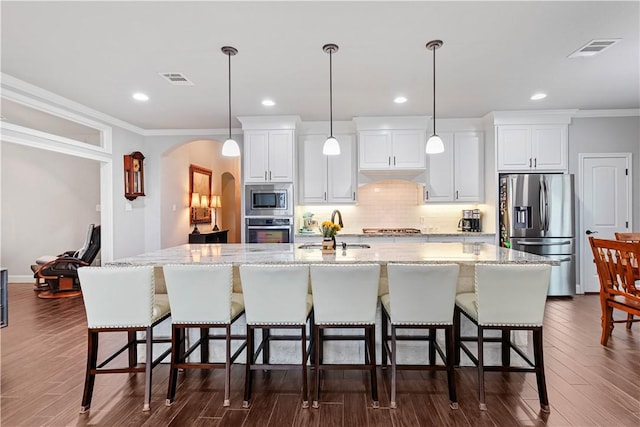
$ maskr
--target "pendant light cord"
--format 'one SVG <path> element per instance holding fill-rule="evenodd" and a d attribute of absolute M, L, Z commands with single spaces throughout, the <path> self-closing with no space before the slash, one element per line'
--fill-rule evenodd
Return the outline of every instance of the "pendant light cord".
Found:
<path fill-rule="evenodd" d="M 436 50 L 437 50 L 434 46 L 433 51 L 433 135 L 436 135 Z"/>
<path fill-rule="evenodd" d="M 226 55 L 228 55 L 228 114 L 229 134 L 229 139 L 231 139 L 231 54 L 230 52 Z"/>
<path fill-rule="evenodd" d="M 333 138 L 332 123 L 332 54 L 332 50 L 329 51 L 330 61 L 330 137 Z"/>

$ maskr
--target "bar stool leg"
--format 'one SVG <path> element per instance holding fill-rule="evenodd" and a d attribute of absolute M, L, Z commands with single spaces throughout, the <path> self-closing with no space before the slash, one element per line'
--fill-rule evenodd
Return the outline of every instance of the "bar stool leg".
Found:
<path fill-rule="evenodd" d="M 88 348 L 87 363 L 85 381 L 82 403 L 80 413 L 86 413 L 90 408 L 95 380 L 95 370 L 97 365 L 98 347 L 98 332 L 90 330 L 88 332 Z"/>
<path fill-rule="evenodd" d="M 225 368 L 225 393 L 224 397 L 223 406 L 226 407 L 230 406 L 230 383 L 231 355 L 231 328 L 230 324 L 225 326 L 225 332 L 226 336 L 225 343 L 226 347 Z M 208 339 L 207 341 L 207 362 L 208 360 Z"/>
<path fill-rule="evenodd" d="M 394 409 L 397 408 L 396 397 L 397 366 L 397 341 L 396 328 L 393 324 L 391 327 L 391 389 L 390 404 L 390 408 Z"/>
<path fill-rule="evenodd" d="M 383 368 L 386 368 L 388 363 L 387 344 L 389 340 L 388 325 L 388 315 L 383 305 L 381 312 L 381 326 L 382 330 L 381 334 L 382 338 L 381 352 L 381 364 Z"/>
<path fill-rule="evenodd" d="M 307 365 L 306 367 L 307 357 L 307 345 L 306 324 L 301 327 L 301 338 L 302 360 L 301 366 L 302 370 L 302 389 L 303 398 L 302 407 L 307 408 L 309 407 L 308 390 Z"/>
<path fill-rule="evenodd" d="M 429 337 L 428 341 L 429 345 L 429 362 L 431 366 L 435 365 L 436 353 L 435 341 L 436 339 L 436 329 L 434 328 L 429 328 Z"/>
<path fill-rule="evenodd" d="M 479 409 L 486 412 L 487 408 L 485 401 L 484 372 L 483 359 L 483 339 L 484 329 L 480 326 L 478 326 L 478 368 L 478 381 L 479 403 Z"/>
<path fill-rule="evenodd" d="M 534 360 L 536 372 L 538 391 L 542 411 L 548 413 L 550 409 L 548 400 L 546 384 L 544 368 L 543 345 L 543 339 L 542 328 L 533 330 L 534 352 Z"/>
<path fill-rule="evenodd" d="M 201 363 L 209 363 L 209 335 L 210 333 L 209 328 L 200 328 L 200 347 L 201 359 Z"/>
<path fill-rule="evenodd" d="M 252 370 L 251 368 L 253 364 L 254 354 L 254 330 L 253 326 L 247 325 L 246 334 L 247 344 L 246 351 L 245 380 L 245 384 L 244 399 L 242 407 L 245 408 L 249 408 L 250 406 L 251 393 L 252 379 Z"/>
<path fill-rule="evenodd" d="M 315 352 L 315 364 L 314 366 L 315 370 L 314 374 L 315 394 L 315 398 L 312 404 L 313 408 L 319 408 L 320 390 L 320 372 L 322 340 L 322 332 L 320 326 L 316 325 L 314 327 Z"/>
<path fill-rule="evenodd" d="M 460 356 L 461 348 L 461 311 L 456 305 L 454 308 L 453 326 L 454 334 L 454 343 L 453 362 L 455 366 L 459 366 L 461 358 Z"/>
<path fill-rule="evenodd" d="M 135 331 L 127 331 L 129 344 L 128 353 L 129 367 L 132 368 L 137 365 L 137 346 L 136 339 L 137 341 L 137 336 Z"/>
<path fill-rule="evenodd" d="M 171 362 L 167 397 L 165 403 L 166 406 L 172 406 L 175 397 L 178 372 L 178 368 L 176 368 L 176 364 L 181 362 L 181 347 L 180 343 L 182 339 L 182 332 L 180 327 L 176 325 L 172 325 L 172 343 Z"/>
<path fill-rule="evenodd" d="M 454 332 L 452 326 L 446 326 L 445 331 L 446 360 L 448 388 L 449 392 L 450 406 L 451 409 L 458 409 L 459 407 L 457 400 L 454 366 L 453 360 L 454 348 Z"/>
<path fill-rule="evenodd" d="M 367 327 L 366 328 L 368 336 L 368 345 L 370 349 L 369 353 L 370 357 L 369 364 L 370 364 L 372 396 L 372 407 L 375 409 L 379 408 L 378 392 L 377 387 L 376 357 L 375 344 L 375 324 Z"/>
<path fill-rule="evenodd" d="M 143 411 L 150 411 L 150 406 L 151 392 L 153 360 L 153 327 L 146 327 L 146 344 L 145 381 L 145 396 L 144 400 Z"/>
<path fill-rule="evenodd" d="M 504 328 L 502 331 L 501 355 L 502 359 L 502 367 L 506 367 L 510 366 L 510 355 L 511 347 L 510 349 L 511 335 L 510 330 Z"/>

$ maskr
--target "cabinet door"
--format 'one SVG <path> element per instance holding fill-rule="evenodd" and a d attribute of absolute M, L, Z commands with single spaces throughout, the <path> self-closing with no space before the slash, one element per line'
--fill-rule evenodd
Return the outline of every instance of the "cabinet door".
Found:
<path fill-rule="evenodd" d="M 391 131 L 392 141 L 392 150 L 391 167 L 397 169 L 424 169 L 426 165 L 426 155 L 425 151 L 426 137 L 426 132 L 419 130 L 404 130 L 400 131 Z"/>
<path fill-rule="evenodd" d="M 498 129 L 497 155 L 498 159 L 498 170 L 529 170 L 532 166 L 531 143 L 531 128 L 528 126 L 500 126 Z"/>
<path fill-rule="evenodd" d="M 293 182 L 293 131 L 289 130 L 282 131 L 269 131 L 268 167 L 268 181 L 273 182 Z"/>
<path fill-rule="evenodd" d="M 300 199 L 302 204 L 310 204 L 325 203 L 327 199 L 327 190 L 326 186 L 327 180 L 327 165 L 328 157 L 335 157 L 322 155 L 322 149 L 326 136 L 320 135 L 308 135 L 301 140 L 300 153 L 299 171 L 301 179 L 300 186 Z M 344 151 L 341 142 L 341 153 Z"/>
<path fill-rule="evenodd" d="M 356 179 L 356 161 L 355 139 L 353 135 L 336 135 L 340 145 L 341 154 L 337 156 L 326 156 L 328 168 L 327 173 L 327 201 L 330 203 L 355 203 Z"/>
<path fill-rule="evenodd" d="M 244 133 L 244 177 L 245 182 L 268 182 L 268 132 L 264 131 L 256 132 L 253 131 Z"/>
<path fill-rule="evenodd" d="M 483 171 L 484 155 L 482 135 L 476 132 L 455 132 L 454 157 L 454 166 L 455 200 L 462 202 L 476 202 L 481 201 L 483 178 Z"/>
<path fill-rule="evenodd" d="M 534 126 L 532 132 L 532 155 L 535 169 L 552 170 L 566 170 L 568 166 L 567 161 L 567 153 L 568 149 L 567 136 L 567 127 L 564 125 L 554 125 L 550 126 Z"/>
<path fill-rule="evenodd" d="M 388 169 L 391 167 L 390 140 L 390 132 L 386 131 L 363 131 L 359 133 L 359 169 L 365 170 L 368 169 Z"/>
<path fill-rule="evenodd" d="M 448 133 L 439 133 L 444 143 L 444 151 L 441 153 L 426 155 L 428 163 L 427 170 L 427 183 L 425 191 L 425 202 L 440 202 L 453 201 L 454 191 L 453 169 L 454 165 L 454 147 L 453 143 L 454 137 L 453 133 Z"/>

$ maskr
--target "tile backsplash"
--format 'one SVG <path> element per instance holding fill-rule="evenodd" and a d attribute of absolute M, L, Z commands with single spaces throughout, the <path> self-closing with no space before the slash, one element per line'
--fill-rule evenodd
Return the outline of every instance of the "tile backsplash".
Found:
<path fill-rule="evenodd" d="M 357 192 L 357 205 L 327 205 L 297 206 L 295 212 L 296 228 L 301 228 L 302 216 L 304 212 L 312 212 L 319 223 L 325 220 L 329 220 L 334 209 L 339 209 L 343 218 L 345 233 L 361 233 L 362 228 L 394 228 L 407 227 L 420 229 L 424 233 L 448 233 L 457 231 L 457 225 L 462 213 L 462 209 L 472 209 L 477 208 L 484 211 L 482 204 L 422 204 L 423 186 L 412 182 L 399 180 L 386 180 L 359 186 Z M 487 227 L 483 223 L 483 232 Z"/>

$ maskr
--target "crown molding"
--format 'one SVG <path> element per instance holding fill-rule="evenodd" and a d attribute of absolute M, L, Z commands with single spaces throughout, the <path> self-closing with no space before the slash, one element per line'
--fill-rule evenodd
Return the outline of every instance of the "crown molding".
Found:
<path fill-rule="evenodd" d="M 3 93 L 5 88 L 12 89 L 42 100 L 54 105 L 66 108 L 70 111 L 81 114 L 90 118 L 96 119 L 108 124 L 122 128 L 141 135 L 145 134 L 143 129 L 129 123 L 106 114 L 90 108 L 84 105 L 34 85 L 26 82 L 4 73 L 0 73 L 1 84 Z"/>
<path fill-rule="evenodd" d="M 229 131 L 228 127 L 223 129 L 152 129 L 143 131 L 143 136 L 197 136 L 228 135 Z M 232 128 L 230 133 L 233 135 L 243 135 L 242 129 Z"/>
<path fill-rule="evenodd" d="M 584 118 L 607 117 L 636 117 L 640 116 L 640 109 L 613 109 L 611 110 L 579 110 L 572 116 L 575 118 Z"/>

